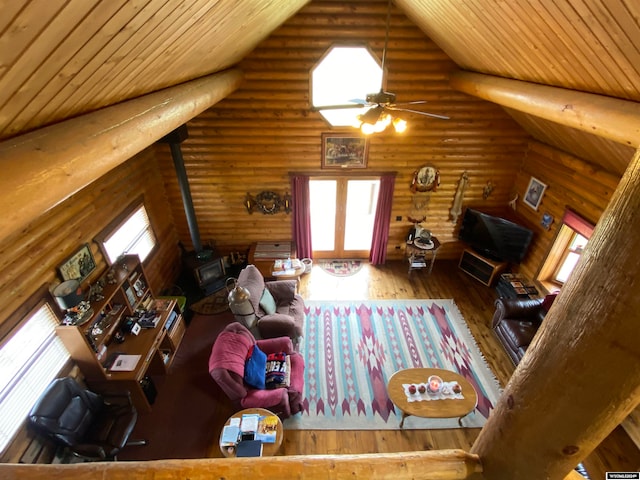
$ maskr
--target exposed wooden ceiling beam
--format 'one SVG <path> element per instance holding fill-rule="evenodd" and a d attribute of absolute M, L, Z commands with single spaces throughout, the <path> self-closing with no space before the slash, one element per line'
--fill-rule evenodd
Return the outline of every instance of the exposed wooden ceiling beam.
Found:
<path fill-rule="evenodd" d="M 636 148 L 640 147 L 640 103 L 572 90 L 482 74 L 461 71 L 453 74 L 450 79 L 452 88 L 494 103 L 612 140 Z"/>
<path fill-rule="evenodd" d="M 65 121 L 0 143 L 0 162 L 3 172 L 0 182 L 0 202 L 3 212 L 0 222 L 0 240 L 26 226 L 30 222 L 167 134 L 202 112 L 234 91 L 241 84 L 242 72 L 236 68 L 194 80 Z"/>
<path fill-rule="evenodd" d="M 426 477 L 447 480 L 461 480 L 476 477 L 482 470 L 478 457 L 459 450 L 441 450 L 437 451 L 406 452 L 381 454 L 349 455 L 282 456 L 250 458 L 164 460 L 145 462 L 100 462 L 65 465 L 58 464 L 0 465 L 0 476 L 6 480 L 25 478 L 34 480 L 57 479 L 99 478 L 105 480 L 163 479 L 168 480 L 188 478 L 192 480 L 207 480 L 213 478 L 245 478 L 264 479 L 303 478 L 307 479 L 348 478 L 371 478 L 400 480 Z"/>

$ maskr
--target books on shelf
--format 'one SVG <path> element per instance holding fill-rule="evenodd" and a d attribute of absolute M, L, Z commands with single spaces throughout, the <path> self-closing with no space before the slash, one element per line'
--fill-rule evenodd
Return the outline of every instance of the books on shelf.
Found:
<path fill-rule="evenodd" d="M 278 417 L 274 415 L 269 415 L 267 416 L 261 416 L 259 421 L 257 430 L 255 435 L 255 439 L 263 442 L 264 443 L 275 443 L 276 441 L 278 422 Z"/>
<path fill-rule="evenodd" d="M 165 329 L 168 331 L 170 331 L 173 326 L 174 323 L 178 316 L 178 314 L 174 311 L 172 311 L 169 315 L 169 317 L 165 325 Z"/>

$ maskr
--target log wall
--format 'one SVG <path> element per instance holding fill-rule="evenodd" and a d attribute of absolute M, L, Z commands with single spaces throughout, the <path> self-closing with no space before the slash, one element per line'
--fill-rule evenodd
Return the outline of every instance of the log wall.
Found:
<path fill-rule="evenodd" d="M 531 278 L 535 278 L 554 241 L 566 208 L 570 208 L 581 216 L 595 225 L 600 218 L 620 180 L 620 176 L 606 171 L 601 168 L 538 142 L 532 141 L 529 145 L 525 161 L 515 180 L 515 188 L 519 194 L 517 214 L 522 223 L 534 231 L 534 240 L 525 261 L 520 265 L 520 271 Z M 547 185 L 540 205 L 537 211 L 522 202 L 532 175 Z M 552 214 L 554 221 L 548 231 L 540 225 L 544 213 Z"/>
<path fill-rule="evenodd" d="M 94 236 L 127 207 L 137 196 L 144 195 L 146 207 L 158 240 L 156 251 L 144 262 L 152 288 L 158 292 L 170 285 L 177 276 L 180 265 L 176 234 L 170 209 L 152 149 L 147 149 L 50 210 L 23 230 L 3 240 L 0 245 L 0 328 L 9 315 L 44 283 L 54 286 L 61 282 L 56 267 L 71 255 L 84 243 L 89 243 L 97 265 L 96 270 L 90 275 L 88 282 L 95 281 L 107 267 L 98 245 L 93 240 Z"/>
<path fill-rule="evenodd" d="M 291 239 L 291 217 L 285 214 L 266 215 L 259 213 L 248 214 L 243 205 L 244 196 L 270 190 L 282 194 L 289 189 L 289 171 L 321 172 L 321 133 L 333 131 L 317 112 L 310 112 L 309 74 L 312 67 L 333 44 L 365 44 L 381 59 L 385 35 L 386 3 L 315 1 L 306 6 L 258 46 L 240 65 L 245 74 L 244 84 L 234 93 L 188 123 L 190 137 L 182 146 L 203 243 L 214 242 L 222 251 L 245 250 L 254 240 Z M 428 100 L 423 110 L 451 116 L 451 120 L 445 121 L 407 114 L 409 129 L 405 134 L 385 133 L 371 136 L 367 171 L 397 171 L 387 258 L 401 258 L 405 238 L 411 224 L 406 217 L 415 213 L 413 202 L 428 219 L 423 225 L 435 234 L 443 245 L 440 256 L 453 258 L 459 255 L 461 247 L 456 240 L 458 226 L 448 219 L 460 175 L 467 170 L 469 177 L 464 203 L 490 209 L 505 206 L 512 193 L 513 180 L 524 158 L 526 133 L 499 107 L 453 90 L 449 87 L 449 75 L 457 68 L 447 55 L 398 10 L 393 8 L 387 62 L 388 70 L 387 91 L 396 92 L 398 102 Z M 180 239 L 189 247 L 191 243 L 168 146 L 158 146 L 159 160 L 167 174 L 165 179 Z M 427 162 L 440 169 L 441 185 L 435 193 L 412 195 L 409 188 L 413 172 Z M 482 198 L 483 188 L 489 180 L 495 188 L 487 201 Z"/>

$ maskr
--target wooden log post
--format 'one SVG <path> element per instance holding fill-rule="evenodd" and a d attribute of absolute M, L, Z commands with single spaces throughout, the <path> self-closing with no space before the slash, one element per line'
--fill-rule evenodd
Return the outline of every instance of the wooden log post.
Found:
<path fill-rule="evenodd" d="M 488 75 L 461 71 L 453 74 L 450 78 L 452 88 L 489 101 L 507 107 L 612 140 L 636 148 L 640 147 L 640 104 L 636 102 L 566 89 Z"/>
<path fill-rule="evenodd" d="M 611 201 L 596 227 L 579 263 L 554 303 L 523 360 L 517 367 L 498 404 L 470 451 L 479 455 L 482 460 L 485 478 L 495 480 L 517 479 L 522 480 L 561 479 L 594 449 L 640 402 L 640 284 L 639 256 L 640 240 L 640 150 L 638 150 L 614 193 Z"/>
<path fill-rule="evenodd" d="M 10 139 L 0 144 L 0 162 L 4 172 L 0 179 L 0 203 L 3 213 L 0 219 L 0 240 L 24 227 L 30 222 L 167 134 L 205 110 L 235 90 L 241 84 L 242 72 L 236 68 L 194 80 L 109 107 Z"/>
<path fill-rule="evenodd" d="M 204 480 L 229 478 L 274 479 L 304 478 L 308 480 L 349 478 L 360 479 L 384 479 L 399 480 L 425 478 L 445 480 L 462 480 L 474 477 L 482 469 L 477 456 L 466 453 L 461 450 L 434 451 L 355 455 L 282 456 L 249 458 L 173 460 L 166 460 L 143 462 L 101 462 L 70 465 L 17 464 L 13 465 L 0 464 L 0 478 L 7 480 L 17 480 L 27 478 L 34 480 L 47 480 L 54 478 L 61 480 L 77 480 L 99 478 L 103 480 L 181 480 L 187 478 L 191 480 Z"/>

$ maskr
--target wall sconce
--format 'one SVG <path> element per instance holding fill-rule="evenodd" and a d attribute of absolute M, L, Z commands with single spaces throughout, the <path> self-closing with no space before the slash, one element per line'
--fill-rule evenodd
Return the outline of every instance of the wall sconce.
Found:
<path fill-rule="evenodd" d="M 258 193 L 254 198 L 248 191 L 244 201 L 244 205 L 250 215 L 256 208 L 264 214 L 273 214 L 277 213 L 282 209 L 285 213 L 290 214 L 292 207 L 292 196 L 287 192 L 282 197 L 278 194 L 272 191 L 265 191 Z"/>
<path fill-rule="evenodd" d="M 247 193 L 244 200 L 244 205 L 247 210 L 248 213 L 251 214 L 253 213 L 253 209 L 256 205 L 255 200 L 250 194 L 248 191 Z"/>
<path fill-rule="evenodd" d="M 285 213 L 289 214 L 291 212 L 292 208 L 292 198 L 290 193 L 286 191 L 283 197 L 283 206 Z"/>

